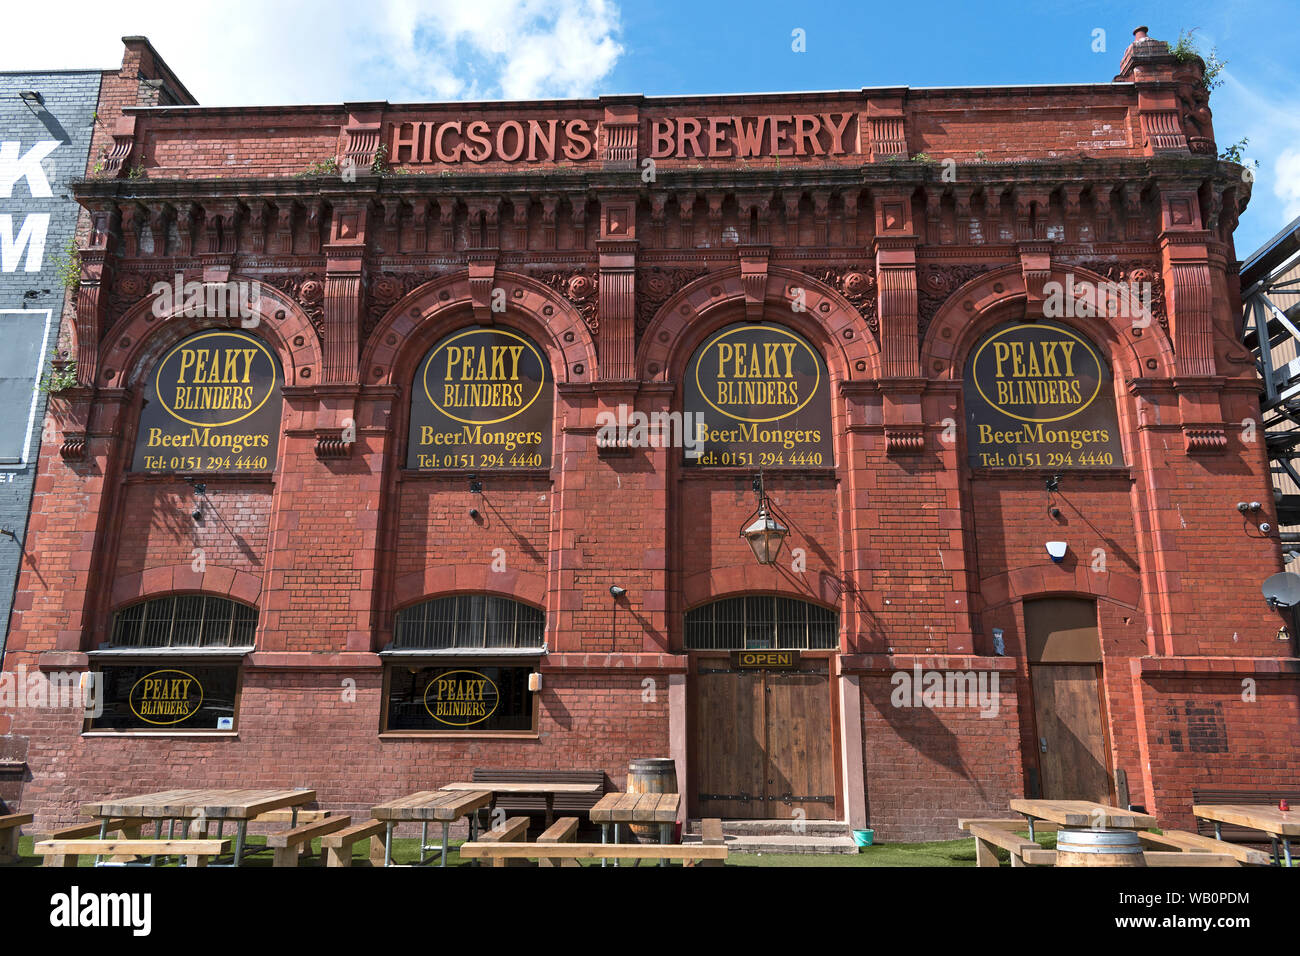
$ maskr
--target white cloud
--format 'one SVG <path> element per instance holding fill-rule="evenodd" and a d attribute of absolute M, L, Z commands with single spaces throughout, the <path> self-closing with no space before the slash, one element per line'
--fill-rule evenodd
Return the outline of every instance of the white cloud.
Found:
<path fill-rule="evenodd" d="M 610 0 L 324 0 L 310 3 L 269 3 L 264 0 L 177 3 L 173 0 L 140 0 L 124 6 L 77 1 L 60 6 L 59 44 L 49 43 L 51 24 L 42 17 L 7 18 L 3 69 L 110 68 L 121 62 L 120 36 L 146 35 L 181 80 L 204 105 L 319 103 L 386 99 L 391 102 L 478 98 L 537 98 L 597 95 L 622 54 L 618 6 Z"/>
<path fill-rule="evenodd" d="M 1275 166 L 1274 192 L 1283 203 L 1283 215 L 1288 222 L 1300 215 L 1300 149 L 1292 148 L 1283 151 L 1278 157 Z"/>

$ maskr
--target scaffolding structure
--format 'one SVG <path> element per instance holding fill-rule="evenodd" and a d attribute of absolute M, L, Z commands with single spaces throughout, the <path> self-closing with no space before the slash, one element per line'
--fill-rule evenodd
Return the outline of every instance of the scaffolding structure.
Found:
<path fill-rule="evenodd" d="M 1261 380 L 1261 404 L 1264 430 L 1283 544 L 1290 562 L 1300 557 L 1300 218 L 1295 219 L 1243 262 L 1240 275 L 1243 313 L 1243 342 L 1253 352 Z"/>

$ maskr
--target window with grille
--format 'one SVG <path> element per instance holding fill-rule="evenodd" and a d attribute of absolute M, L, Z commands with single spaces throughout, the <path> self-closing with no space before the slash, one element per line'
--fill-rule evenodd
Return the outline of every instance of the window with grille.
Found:
<path fill-rule="evenodd" d="M 689 611 L 685 616 L 685 648 L 692 650 L 812 649 L 835 649 L 838 645 L 838 615 L 835 611 L 795 599 L 766 595 L 758 595 L 723 599 Z"/>
<path fill-rule="evenodd" d="M 141 602 L 118 611 L 114 619 L 111 642 L 114 647 L 163 648 L 253 647 L 258 615 L 256 608 L 223 598 L 206 595 L 172 595 Z"/>
<path fill-rule="evenodd" d="M 507 598 L 490 595 L 464 594 L 435 599 L 397 611 L 393 647 L 399 649 L 505 648 L 542 648 L 545 628 L 545 616 L 543 611 Z"/>

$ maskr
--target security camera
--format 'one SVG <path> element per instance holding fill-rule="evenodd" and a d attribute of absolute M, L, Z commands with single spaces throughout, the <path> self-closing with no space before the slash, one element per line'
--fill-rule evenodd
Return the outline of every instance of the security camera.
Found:
<path fill-rule="evenodd" d="M 1059 563 L 1062 561 L 1068 549 L 1068 543 L 1063 541 L 1048 541 L 1046 544 L 1046 549 L 1054 562 Z"/>
<path fill-rule="evenodd" d="M 1248 503 L 1244 502 L 1237 502 L 1236 508 L 1239 512 L 1244 514 L 1248 511 L 1250 507 Z"/>
<path fill-rule="evenodd" d="M 472 519 L 477 520 L 480 516 L 480 512 L 475 508 L 471 508 L 468 513 Z"/>
<path fill-rule="evenodd" d="M 619 598 L 626 594 L 626 589 L 623 588 L 616 585 L 610 585 L 609 590 L 610 594 L 615 598 Z"/>

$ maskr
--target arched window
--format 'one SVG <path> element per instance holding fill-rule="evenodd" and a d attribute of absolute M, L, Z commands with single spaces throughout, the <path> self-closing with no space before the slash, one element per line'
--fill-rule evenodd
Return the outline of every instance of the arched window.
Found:
<path fill-rule="evenodd" d="M 838 612 L 803 601 L 771 595 L 753 595 L 719 600 L 688 611 L 685 616 L 685 648 L 691 650 L 806 649 L 834 649 L 838 642 Z"/>
<path fill-rule="evenodd" d="M 543 611 L 504 597 L 480 594 L 460 594 L 430 600 L 397 611 L 393 647 L 399 649 L 503 648 L 540 648 L 543 644 L 545 616 Z"/>
<path fill-rule="evenodd" d="M 114 618 L 111 643 L 114 647 L 157 648 L 247 647 L 253 646 L 258 617 L 258 609 L 224 598 L 200 594 L 196 595 L 173 595 L 147 600 L 119 610 Z"/>
<path fill-rule="evenodd" d="M 96 678 L 91 687 L 96 693 L 95 707 L 88 707 L 86 729 L 97 732 L 237 732 L 241 657 L 253 649 L 259 609 L 222 597 L 200 594 L 183 594 L 147 599 L 121 609 L 113 616 L 110 645 L 89 652 Z"/>

